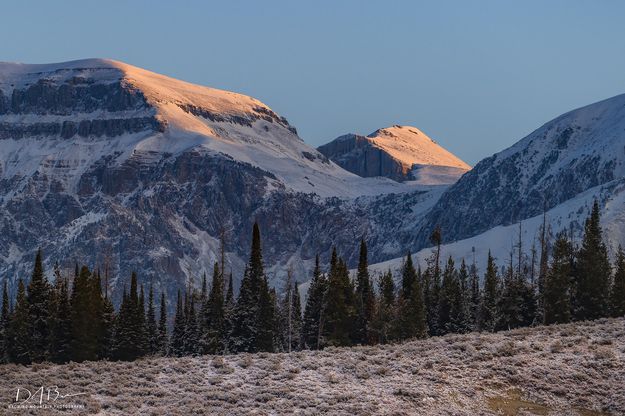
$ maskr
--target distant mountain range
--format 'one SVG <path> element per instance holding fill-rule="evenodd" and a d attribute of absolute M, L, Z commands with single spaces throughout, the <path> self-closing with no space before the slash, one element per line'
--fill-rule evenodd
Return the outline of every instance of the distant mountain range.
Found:
<path fill-rule="evenodd" d="M 132 270 L 138 270 L 141 282 L 168 292 L 170 300 L 181 285 L 198 285 L 204 271 L 208 273 L 219 256 L 219 237 L 226 235 L 226 264 L 239 280 L 247 257 L 254 220 L 260 223 L 269 278 L 279 291 L 289 267 L 300 282 L 308 279 L 316 252 L 326 259 L 334 245 L 352 266 L 356 261 L 358 239 L 366 237 L 372 262 L 393 261 L 408 252 L 427 248 L 431 227 L 440 223 L 446 243 L 479 237 L 480 248 L 500 244 L 500 239 L 486 237 L 501 227 L 514 227 L 518 221 L 532 222 L 546 207 L 553 228 L 578 227 L 593 198 L 600 198 L 613 245 L 623 241 L 623 188 L 625 149 L 625 96 L 620 96 L 562 115 L 508 149 L 478 163 L 473 169 L 414 127 L 397 126 L 381 129 L 368 136 L 344 135 L 316 150 L 302 141 L 288 121 L 257 100 L 243 95 L 194 85 L 112 60 L 92 59 L 48 65 L 0 64 L 0 275 L 12 282 L 28 274 L 37 247 L 43 248 L 49 270 L 56 260 L 63 270 L 73 269 L 75 262 L 111 267 L 113 299 L 119 299 Z M 464 251 L 468 243 L 456 244 L 458 254 Z"/>

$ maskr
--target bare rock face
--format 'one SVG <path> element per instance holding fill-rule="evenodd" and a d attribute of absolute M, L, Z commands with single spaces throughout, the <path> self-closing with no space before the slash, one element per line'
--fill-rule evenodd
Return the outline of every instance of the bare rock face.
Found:
<path fill-rule="evenodd" d="M 164 292 L 171 301 L 180 287 L 198 285 L 204 271 L 209 275 L 219 255 L 219 236 L 226 232 L 226 266 L 236 281 L 241 278 L 248 255 L 252 226 L 256 220 L 261 228 L 268 279 L 280 291 L 283 287 L 282 277 L 292 267 L 299 282 L 307 281 L 316 254 L 327 260 L 334 245 L 351 266 L 357 262 L 358 241 L 364 236 L 370 244 L 371 261 L 379 261 L 403 255 L 412 241 L 412 231 L 424 213 L 415 207 L 432 205 L 441 192 L 404 188 L 391 181 L 363 181 L 329 162 L 322 154 L 304 144 L 287 121 L 256 100 L 233 93 L 194 86 L 116 62 L 93 60 L 54 65 L 30 66 L 0 64 L 0 276 L 9 280 L 12 291 L 18 278 L 29 275 L 36 248 L 43 248 L 48 273 L 57 260 L 64 274 L 78 263 L 110 270 L 109 292 L 117 303 L 132 271 L 138 271 L 140 283 Z M 366 190 L 380 184 L 398 192 L 363 195 L 333 193 L 336 183 L 349 192 L 354 184 Z"/>
<path fill-rule="evenodd" d="M 376 146 L 368 137 L 352 134 L 348 134 L 339 137 L 328 144 L 318 147 L 319 151 L 331 160 L 343 168 L 362 177 L 376 177 L 380 176 L 389 178 L 399 182 L 407 180 L 414 179 L 411 173 L 411 167 L 394 158 L 382 148 Z"/>
<path fill-rule="evenodd" d="M 447 184 L 455 182 L 460 176 L 470 169 L 470 166 L 442 147 L 418 129 L 408 126 L 393 126 L 388 128 L 380 129 L 367 136 L 352 134 L 343 135 L 329 143 L 318 148 L 320 152 L 343 168 L 362 177 L 387 177 L 399 182 L 425 179 L 425 182 L 437 175 L 435 182 L 439 182 L 444 176 L 443 183 Z M 424 179 L 423 172 L 416 171 L 425 167 L 427 172 Z"/>
<path fill-rule="evenodd" d="M 418 234 L 421 244 L 426 242 L 434 225 L 439 224 L 445 231 L 446 242 L 473 236 L 499 225 L 508 225 L 540 214 L 545 210 L 553 208 L 592 188 L 601 187 L 607 191 L 621 185 L 625 178 L 625 95 L 621 95 L 569 112 L 547 123 L 511 147 L 483 160 L 446 191 L 431 211 Z"/>

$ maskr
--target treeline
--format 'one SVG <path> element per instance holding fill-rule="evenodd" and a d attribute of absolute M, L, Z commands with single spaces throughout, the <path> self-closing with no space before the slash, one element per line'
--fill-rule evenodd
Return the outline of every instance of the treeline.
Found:
<path fill-rule="evenodd" d="M 499 268 L 490 253 L 482 280 L 474 263 L 468 266 L 463 260 L 458 267 L 451 258 L 440 264 L 441 231 L 437 228 L 431 236 L 435 247 L 423 270 L 407 255 L 397 280 L 390 270 L 374 281 L 369 273 L 367 245 L 361 240 L 358 269 L 352 279 L 346 263 L 334 249 L 325 274 L 317 256 L 303 312 L 296 283 L 289 272 L 285 291 L 280 297 L 268 284 L 263 265 L 259 227 L 254 224 L 250 257 L 236 299 L 233 290 L 232 275 L 225 277 L 223 255 L 221 264 L 215 262 L 210 289 L 204 275 L 201 290 L 179 290 L 173 322 L 168 321 L 165 294 L 156 299 L 151 286 L 146 294 L 132 272 L 129 290 L 125 289 L 117 312 L 102 287 L 100 272 L 77 266 L 71 283 L 55 266 L 53 283 L 49 283 L 44 274 L 41 251 L 37 253 L 29 286 L 19 279 L 16 298 L 11 303 L 5 281 L 0 319 L 0 358 L 4 362 L 28 363 L 48 360 L 59 363 L 99 359 L 131 360 L 148 355 L 188 355 L 286 351 L 341 346 L 386 343 L 449 333 L 505 330 L 519 327 L 625 315 L 625 255 L 619 247 L 614 267 L 610 264 L 599 223 L 599 209 L 596 201 L 586 223 L 581 245 L 577 248 L 568 234 L 560 233 L 553 244 L 549 243 L 544 221 L 538 256 L 534 249 L 528 262 L 518 241 L 516 265 L 512 253 L 507 265 Z"/>

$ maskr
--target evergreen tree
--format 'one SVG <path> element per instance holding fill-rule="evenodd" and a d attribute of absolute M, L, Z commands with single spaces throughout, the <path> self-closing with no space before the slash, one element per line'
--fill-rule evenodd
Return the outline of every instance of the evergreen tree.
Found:
<path fill-rule="evenodd" d="M 18 288 L 15 307 L 10 319 L 9 328 L 8 344 L 7 347 L 10 360 L 15 363 L 22 364 L 31 364 L 30 350 L 31 352 L 30 337 L 29 312 L 29 307 L 25 287 L 23 281 L 19 279 L 18 284 Z"/>
<path fill-rule="evenodd" d="M 295 281 L 293 289 L 292 302 L 292 306 L 291 310 L 292 314 L 292 321 L 291 325 L 292 329 L 291 346 L 293 350 L 301 350 L 302 334 L 302 314 L 301 301 L 300 294 L 297 281 Z"/>
<path fill-rule="evenodd" d="M 114 307 L 107 295 L 103 300 L 102 309 L 102 337 L 100 355 L 103 358 L 107 358 L 109 359 L 113 357 L 114 343 L 114 336 L 116 316 Z"/>
<path fill-rule="evenodd" d="M 507 330 L 517 328 L 522 326 L 523 318 L 522 305 L 523 307 L 522 290 L 522 284 L 521 279 L 514 273 L 514 269 L 510 264 L 505 273 L 505 278 L 502 283 L 502 286 L 497 303 L 497 310 L 498 314 L 495 327 L 496 330 Z"/>
<path fill-rule="evenodd" d="M 472 328 L 471 309 L 471 288 L 469 284 L 469 273 L 464 259 L 462 259 L 460 268 L 458 272 L 458 295 L 452 304 L 452 325 L 454 329 L 454 332 L 461 333 L 469 332 Z"/>
<path fill-rule="evenodd" d="M 56 280 L 54 289 L 55 295 L 54 310 L 52 311 L 54 324 L 51 331 L 50 352 L 50 360 L 57 363 L 66 363 L 72 358 L 72 332 L 71 309 L 69 298 L 69 292 L 67 279 L 62 278 L 59 271 L 56 275 Z"/>
<path fill-rule="evenodd" d="M 29 318 L 28 318 L 30 338 L 30 359 L 35 362 L 40 362 L 44 360 L 48 357 L 49 334 L 50 320 L 50 288 L 45 276 L 42 263 L 42 255 L 41 250 L 38 250 L 31 279 L 27 289 L 28 294 L 27 298 L 29 307 Z"/>
<path fill-rule="evenodd" d="M 204 304 L 202 308 L 202 330 L 201 343 L 204 354 L 214 354 L 222 352 L 224 349 L 225 336 L 224 331 L 225 326 L 224 307 L 224 293 L 223 274 L 219 268 L 219 264 L 215 262 L 214 267 L 212 285 L 209 297 Z"/>
<path fill-rule="evenodd" d="M 83 266 L 80 270 L 78 275 L 74 280 L 70 302 L 71 310 L 72 346 L 72 360 L 79 362 L 87 360 L 97 360 L 100 349 L 100 339 L 99 332 L 101 328 L 100 316 L 98 313 L 98 305 L 94 305 L 94 285 L 91 279 L 91 273 L 87 267 Z"/>
<path fill-rule="evenodd" d="M 551 266 L 548 270 L 543 285 L 543 297 L 544 323 L 548 325 L 556 323 L 566 323 L 570 321 L 571 317 L 571 301 L 570 284 L 572 280 L 573 265 L 571 263 L 573 249 L 572 245 L 564 233 L 558 235 L 553 248 L 553 258 Z"/>
<path fill-rule="evenodd" d="M 438 305 L 438 333 L 442 335 L 451 332 L 455 332 L 452 323 L 452 310 L 453 304 L 458 294 L 458 287 L 455 274 L 455 267 L 453 259 L 449 257 L 447 264 L 443 272 L 443 276 Z"/>
<path fill-rule="evenodd" d="M 292 274 L 290 270 L 288 274 L 285 293 L 280 306 L 280 321 L 279 330 L 281 335 L 280 343 L 283 351 L 288 352 L 300 350 L 302 336 L 302 325 L 301 306 L 297 282 L 292 282 Z"/>
<path fill-rule="evenodd" d="M 202 282 L 201 295 L 201 299 L 203 303 L 206 302 L 208 294 L 207 291 L 208 290 L 207 285 L 206 273 L 205 272 L 203 273 Z"/>
<path fill-rule="evenodd" d="M 153 287 L 150 286 L 148 297 L 148 302 L 146 316 L 146 324 L 147 346 L 146 352 L 150 354 L 156 354 L 160 352 L 159 338 L 159 334 L 156 319 L 154 301 Z"/>
<path fill-rule="evenodd" d="M 411 254 L 408 252 L 402 268 L 402 287 L 401 294 L 404 299 L 409 299 L 411 296 L 411 291 L 413 287 L 415 281 L 417 277 L 415 269 L 412 261 Z"/>
<path fill-rule="evenodd" d="M 310 284 L 304 313 L 302 333 L 303 341 L 305 347 L 311 349 L 319 349 L 320 328 L 325 295 L 326 291 L 326 280 L 321 271 L 320 266 L 319 255 L 317 255 L 315 261 L 315 266 L 312 279 Z"/>
<path fill-rule="evenodd" d="M 260 232 L 257 222 L 253 228 L 251 254 L 242 283 L 234 314 L 235 318 L 230 341 L 230 351 L 239 352 L 273 351 L 274 346 L 275 314 L 274 305 L 270 295 L 268 285 L 264 271 L 261 246 Z"/>
<path fill-rule="evenodd" d="M 328 287 L 325 298 L 324 307 L 324 318 L 322 331 L 323 337 L 323 344 L 333 346 L 347 346 L 351 345 L 351 339 L 353 328 L 352 324 L 354 315 L 353 302 L 354 297 L 351 284 L 348 273 L 347 268 L 341 259 L 339 259 L 335 249 L 333 249 L 331 258 L 328 282 Z"/>
<path fill-rule="evenodd" d="M 115 358 L 122 360 L 133 360 L 141 356 L 145 353 L 145 341 L 146 337 L 145 324 L 145 312 L 141 304 L 137 284 L 137 275 L 132 271 L 131 278 L 130 292 L 123 299 L 116 322 L 114 354 Z"/>
<path fill-rule="evenodd" d="M 255 342 L 255 350 L 261 352 L 273 352 L 275 347 L 275 339 L 277 334 L 275 333 L 276 323 L 276 297 L 271 295 L 266 278 L 263 274 L 260 284 L 259 297 L 259 312 L 257 324 L 257 334 Z"/>
<path fill-rule="evenodd" d="M 586 221 L 582 243 L 578 256 L 575 284 L 574 316 L 578 320 L 589 320 L 607 316 L 609 311 L 609 300 L 608 296 L 610 277 L 610 266 L 606 247 L 602 240 L 602 231 L 600 226 L 599 209 L 598 203 L 595 199 L 591 213 Z"/>
<path fill-rule="evenodd" d="M 161 293 L 160 312 L 159 318 L 158 335 L 158 350 L 157 352 L 163 355 L 168 355 L 169 343 L 167 327 L 167 310 L 166 306 L 165 293 Z"/>
<path fill-rule="evenodd" d="M 185 328 L 186 324 L 185 319 L 185 312 L 183 307 L 182 298 L 180 291 L 178 289 L 177 300 L 177 305 L 172 334 L 171 338 L 170 353 L 174 356 L 179 357 L 185 355 L 184 346 Z"/>
<path fill-rule="evenodd" d="M 102 295 L 102 290 L 100 273 L 98 269 L 97 273 L 93 273 L 89 279 L 90 315 L 93 319 L 92 323 L 93 327 L 92 329 L 96 348 L 96 354 L 98 358 L 103 358 L 110 350 L 110 327 L 109 316 L 106 316 L 107 322 L 105 322 L 105 301 Z M 107 313 L 110 313 L 110 309 Z"/>
<path fill-rule="evenodd" d="M 371 283 L 368 267 L 368 259 L 366 242 L 362 238 L 360 246 L 359 262 L 357 271 L 356 294 L 357 320 L 353 342 L 357 344 L 366 344 L 373 341 L 370 328 L 373 317 L 375 301 L 375 295 Z"/>
<path fill-rule="evenodd" d="M 2 307 L 0 314 L 0 364 L 8 361 L 8 352 L 7 350 L 9 342 L 9 334 L 8 327 L 10 320 L 9 310 L 9 306 L 8 285 L 6 279 L 3 284 Z"/>
<path fill-rule="evenodd" d="M 481 324 L 480 326 L 483 331 L 494 332 L 498 317 L 498 312 L 497 308 L 499 283 L 498 281 L 497 268 L 489 250 L 487 264 L 487 268 L 484 279 L 484 285 L 481 305 L 480 310 Z"/>
<path fill-rule="evenodd" d="M 234 298 L 233 281 L 232 273 L 229 273 L 228 286 L 224 303 L 224 328 L 223 332 L 224 336 L 224 353 L 229 352 L 229 339 L 234 325 L 235 311 L 236 303 Z"/>
<path fill-rule="evenodd" d="M 611 292 L 610 304 L 611 308 L 611 315 L 614 317 L 621 317 L 625 315 L 625 254 L 620 246 L 619 246 L 616 258 L 614 279 Z"/>
<path fill-rule="evenodd" d="M 200 352 L 199 349 L 199 331 L 195 307 L 195 299 L 191 294 L 188 298 L 187 305 L 185 323 L 183 339 L 183 350 L 185 355 L 194 355 Z"/>
<path fill-rule="evenodd" d="M 377 310 L 377 325 L 378 343 L 384 344 L 390 342 L 396 338 L 394 331 L 396 321 L 395 320 L 395 287 L 391 270 L 390 269 L 385 273 L 383 274 L 379 282 L 379 291 L 380 295 Z"/>
<path fill-rule="evenodd" d="M 419 279 L 415 270 L 410 254 L 408 253 L 402 269 L 402 292 L 398 301 L 397 334 L 400 339 L 421 338 L 427 336 L 427 326 L 425 306 L 423 291 L 421 285 L 421 279 Z M 404 282 L 410 282 L 406 287 L 407 295 L 404 291 Z"/>
<path fill-rule="evenodd" d="M 480 316 L 481 294 L 480 290 L 479 277 L 477 269 L 475 262 L 471 265 L 470 272 L 470 299 L 469 303 L 470 317 L 470 329 L 476 331 L 480 330 Z"/>

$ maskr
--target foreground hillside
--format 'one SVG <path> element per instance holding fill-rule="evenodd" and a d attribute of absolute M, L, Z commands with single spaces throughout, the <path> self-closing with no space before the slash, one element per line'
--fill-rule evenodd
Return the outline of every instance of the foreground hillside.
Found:
<path fill-rule="evenodd" d="M 298 352 L 290 354 L 246 354 L 222 357 L 172 358 L 145 359 L 130 363 L 104 362 L 73 364 L 62 366 L 42 364 L 25 367 L 10 365 L 0 366 L 0 396 L 4 400 L 2 413 L 25 414 L 24 410 L 6 409 L 14 399 L 18 387 L 34 390 L 40 386 L 58 386 L 62 395 L 83 394 L 58 399 L 50 404 L 85 405 L 79 413 L 126 415 L 132 414 L 157 415 L 182 414 L 384 414 L 473 415 L 477 414 L 596 415 L 625 414 L 625 319 L 613 319 L 555 326 L 523 329 L 493 334 L 453 335 L 395 345 Z M 58 414 L 58 409 L 32 409 L 33 414 Z"/>

